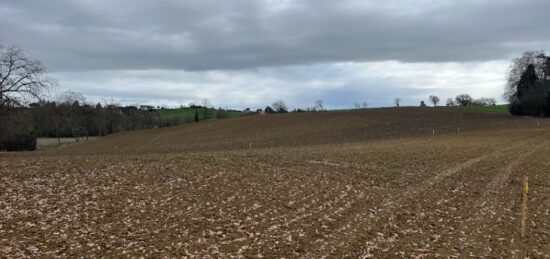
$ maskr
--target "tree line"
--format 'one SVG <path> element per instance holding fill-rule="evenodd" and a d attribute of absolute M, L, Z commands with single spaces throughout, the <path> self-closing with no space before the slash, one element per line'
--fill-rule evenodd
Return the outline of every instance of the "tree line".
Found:
<path fill-rule="evenodd" d="M 45 91 L 57 85 L 56 80 L 48 76 L 46 69 L 41 62 L 28 57 L 21 49 L 15 46 L 8 47 L 0 46 L 0 150 L 11 149 L 33 149 L 36 144 L 36 136 L 45 137 L 70 137 L 103 136 L 122 131 L 173 126 L 185 123 L 192 123 L 213 116 L 217 118 L 228 118 L 230 113 L 222 109 L 215 110 L 214 115 L 206 115 L 212 111 L 207 105 L 199 106 L 194 105 L 195 112 L 182 117 L 177 115 L 165 116 L 159 110 L 142 108 L 134 106 L 121 106 L 114 102 L 106 102 L 94 104 L 87 103 L 83 95 L 68 91 L 55 101 L 46 101 L 41 98 Z M 508 74 L 505 96 L 509 103 L 509 111 L 515 115 L 550 116 L 550 58 L 542 51 L 528 51 L 513 61 Z M 453 98 L 447 98 L 446 106 L 477 106 L 496 105 L 496 100 L 492 98 L 473 99 L 469 94 L 461 94 Z M 247 108 L 242 114 L 275 113 L 286 113 L 290 111 L 283 101 L 279 100 L 264 109 L 259 109 L 254 112 Z M 323 100 L 317 100 L 313 107 L 292 110 L 296 112 L 325 111 Z M 438 96 L 432 95 L 428 98 L 435 107 L 441 101 Z M 365 101 L 362 105 L 355 103 L 355 109 L 368 108 Z M 396 97 L 394 104 L 399 107 L 401 99 Z M 422 100 L 421 106 L 427 106 Z"/>
<path fill-rule="evenodd" d="M 453 98 L 448 98 L 445 105 L 448 106 L 492 106 L 497 104 L 496 99 L 492 98 L 487 98 L 483 97 L 476 99 L 472 98 L 469 94 L 460 94 Z M 430 95 L 428 98 L 434 107 L 435 107 L 439 104 L 441 100 L 438 96 L 434 95 Z M 399 108 L 401 103 L 401 98 L 394 98 L 394 105 Z M 425 102 L 421 100 L 420 107 L 425 107 L 427 106 Z"/>
<path fill-rule="evenodd" d="M 36 137 L 71 137 L 78 138 L 90 136 L 103 136 L 122 131 L 173 126 L 184 123 L 198 122 L 201 118 L 206 118 L 211 109 L 198 106 L 194 107 L 195 113 L 184 117 L 176 115 L 170 116 L 165 116 L 159 111 L 148 109 L 140 109 L 134 106 L 121 106 L 113 102 L 107 102 L 95 104 L 89 104 L 81 94 L 69 91 L 64 93 L 54 101 L 47 101 L 42 98 L 47 91 L 57 85 L 56 80 L 48 76 L 47 70 L 40 61 L 30 58 L 19 48 L 15 46 L 5 47 L 0 44 L 0 150 L 34 150 L 36 146 Z M 217 118 L 227 118 L 229 113 L 220 109 L 214 113 Z"/>
<path fill-rule="evenodd" d="M 115 103 L 98 103 L 94 105 L 77 100 L 71 101 L 41 101 L 32 103 L 26 107 L 11 107 L 0 114 L 0 141 L 5 145 L 0 144 L 0 149 L 19 149 L 23 147 L 16 143 L 27 142 L 23 149 L 34 149 L 30 136 L 35 137 L 43 137 L 58 138 L 69 137 L 79 139 L 91 136 L 105 136 L 116 132 L 165 127 L 175 126 L 187 123 L 193 123 L 210 116 L 212 112 L 216 118 L 228 118 L 227 111 L 221 109 L 213 111 L 209 108 L 194 107 L 195 111 L 184 117 L 179 115 L 164 116 L 161 110 L 141 109 L 135 106 L 121 106 Z"/>
<path fill-rule="evenodd" d="M 16 46 L 5 47 L 0 44 L 0 151 L 7 150 L 35 150 L 37 137 L 69 137 L 80 138 L 90 136 L 103 136 L 122 131 L 174 126 L 186 123 L 191 123 L 213 117 L 219 119 L 228 118 L 229 114 L 227 110 L 209 108 L 206 101 L 204 106 L 194 105 L 190 108 L 195 112 L 189 113 L 185 116 L 176 115 L 166 116 L 159 110 L 149 109 L 133 106 L 122 106 L 114 102 L 108 102 L 93 104 L 88 103 L 82 95 L 76 92 L 68 91 L 59 96 L 55 101 L 47 101 L 42 98 L 47 91 L 57 85 L 56 80 L 48 76 L 47 70 L 40 61 L 28 57 L 23 50 Z"/>

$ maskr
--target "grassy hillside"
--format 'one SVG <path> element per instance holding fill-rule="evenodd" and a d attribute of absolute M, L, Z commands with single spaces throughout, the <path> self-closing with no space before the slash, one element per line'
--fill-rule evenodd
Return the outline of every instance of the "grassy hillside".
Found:
<path fill-rule="evenodd" d="M 165 116 L 173 116 L 175 115 L 183 117 L 181 118 L 185 118 L 188 116 L 194 116 L 195 113 L 198 113 L 200 121 L 201 120 L 209 120 L 216 119 L 216 109 L 206 109 L 206 114 L 204 109 L 202 108 L 176 108 L 174 109 L 163 109 L 159 110 L 162 115 Z M 240 116 L 240 112 L 234 111 L 228 111 L 229 117 L 230 118 L 235 118 Z"/>
<path fill-rule="evenodd" d="M 363 110 L 310 113 L 299 113 L 260 115 L 226 120 L 219 120 L 168 128 L 146 130 L 116 134 L 104 138 L 95 142 L 66 148 L 56 151 L 69 154 L 127 153 L 165 153 L 240 149 L 291 146 L 317 145 L 324 144 L 361 142 L 371 140 L 432 135 L 435 131 L 436 135 L 456 133 L 460 127 L 461 133 L 489 129 L 529 128 L 537 125 L 534 119 L 511 116 L 506 113 L 487 113 L 467 111 L 455 109 L 410 108 L 384 108 Z M 540 124 L 550 124 L 550 121 L 544 120 Z"/>
<path fill-rule="evenodd" d="M 504 113 L 508 113 L 508 106 L 509 105 L 505 104 L 504 105 L 486 106 L 451 106 L 449 107 L 445 106 L 444 108 L 448 109 L 452 109 L 464 111 L 468 111 L 487 112 Z"/>

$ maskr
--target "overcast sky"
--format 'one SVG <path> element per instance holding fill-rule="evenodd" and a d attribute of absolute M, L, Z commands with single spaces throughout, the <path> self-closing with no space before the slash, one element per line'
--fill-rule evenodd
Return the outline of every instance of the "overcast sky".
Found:
<path fill-rule="evenodd" d="M 215 106 L 234 108 L 260 108 L 281 98 L 293 108 L 312 106 L 316 99 L 323 99 L 328 107 L 349 109 L 354 103 L 367 101 L 371 107 L 392 105 L 393 98 L 400 97 L 405 105 L 416 105 L 433 93 L 444 99 L 466 92 L 475 97 L 493 97 L 500 100 L 507 70 L 511 60 L 527 49 L 550 49 L 550 0 L 343 0 L 193 0 L 177 1 L 137 0 L 1 0 L 0 5 L 0 39 L 4 45 L 16 44 L 26 50 L 29 55 L 42 61 L 59 81 L 59 92 L 69 89 L 80 92 L 94 102 L 108 97 L 124 104 L 148 104 L 173 106 L 207 99 Z"/>

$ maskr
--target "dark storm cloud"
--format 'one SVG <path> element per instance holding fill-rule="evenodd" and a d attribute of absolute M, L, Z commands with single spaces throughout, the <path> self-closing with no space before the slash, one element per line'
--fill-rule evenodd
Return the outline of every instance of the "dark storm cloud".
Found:
<path fill-rule="evenodd" d="M 3 0 L 0 4 L 0 38 L 6 43 L 17 43 L 42 60 L 54 71 L 79 70 L 148 69 L 225 70 L 284 65 L 298 65 L 350 61 L 372 61 L 395 60 L 403 62 L 454 62 L 508 59 L 528 48 L 548 48 L 550 41 L 548 30 L 550 1 L 544 0 L 520 1 L 511 0 L 475 1 L 451 0 L 447 1 L 425 0 L 372 1 L 348 0 L 343 1 L 313 0 L 298 1 L 272 0 L 152 1 L 120 0 L 116 1 L 68 0 L 35 1 L 28 0 Z"/>

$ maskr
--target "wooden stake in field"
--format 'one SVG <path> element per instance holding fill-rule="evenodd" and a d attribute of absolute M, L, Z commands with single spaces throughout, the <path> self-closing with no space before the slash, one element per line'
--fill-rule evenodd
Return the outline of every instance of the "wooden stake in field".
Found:
<path fill-rule="evenodd" d="M 432 132 L 432 135 L 435 135 L 435 128 Z"/>
<path fill-rule="evenodd" d="M 457 133 L 460 134 L 460 128 L 458 126 L 457 131 Z"/>
<path fill-rule="evenodd" d="M 521 237 L 524 238 L 526 234 L 526 228 L 527 212 L 528 192 L 528 176 L 524 176 L 523 191 L 523 201 L 522 205 L 521 224 Z"/>

